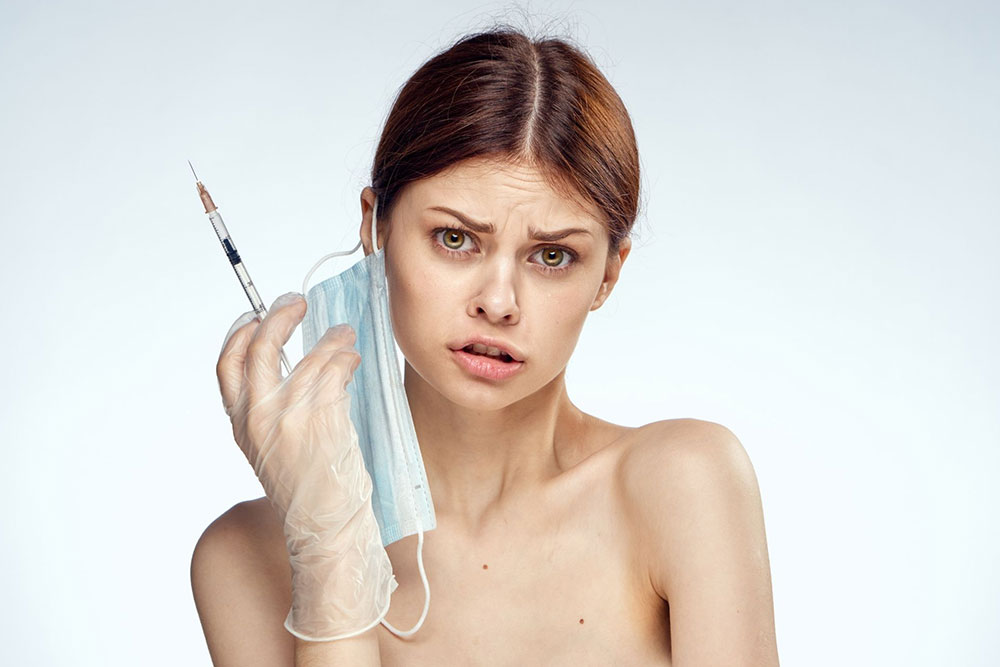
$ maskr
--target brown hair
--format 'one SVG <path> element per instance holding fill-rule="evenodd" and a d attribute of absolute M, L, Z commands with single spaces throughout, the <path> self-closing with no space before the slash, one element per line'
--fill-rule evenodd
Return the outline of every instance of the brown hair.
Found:
<path fill-rule="evenodd" d="M 583 196 L 603 212 L 609 235 L 609 254 L 617 252 L 621 240 L 630 234 L 639 206 L 639 160 L 633 128 L 626 108 L 610 83 L 582 50 L 558 38 L 532 39 L 514 28 L 504 27 L 465 36 L 424 63 L 401 88 L 386 120 L 372 166 L 371 184 L 379 199 L 379 218 L 388 220 L 398 195 L 408 183 L 436 174 L 463 160 L 482 156 L 504 161 L 524 161 L 541 170 L 554 189 L 571 198 Z"/>

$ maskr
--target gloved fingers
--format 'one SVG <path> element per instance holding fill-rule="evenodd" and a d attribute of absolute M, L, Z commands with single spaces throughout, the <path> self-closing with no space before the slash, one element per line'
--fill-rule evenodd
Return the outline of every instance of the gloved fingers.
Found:
<path fill-rule="evenodd" d="M 357 338 L 349 324 L 342 324 L 330 327 L 296 366 L 290 376 L 286 379 L 285 396 L 288 403 L 293 404 L 298 402 L 305 396 L 316 392 L 315 382 L 318 375 L 323 372 L 324 366 L 328 363 L 331 352 L 341 349 L 353 349 L 352 345 Z"/>
<path fill-rule="evenodd" d="M 355 371 L 361 363 L 361 355 L 352 347 L 344 347 L 330 351 L 329 359 L 320 372 L 315 384 L 315 391 L 312 395 L 314 401 L 320 405 L 329 405 L 341 399 Z"/>
<path fill-rule="evenodd" d="M 236 331 L 253 321 L 259 321 L 259 320 L 255 311 L 251 310 L 244 313 L 238 317 L 226 335 L 222 346 L 220 349 L 220 358 L 227 345 Z"/>
<path fill-rule="evenodd" d="M 249 311 L 240 316 L 232 326 L 226 336 L 216 367 L 216 371 L 225 412 L 229 415 L 240 393 L 244 375 L 244 367 L 247 345 L 253 333 L 260 323 L 254 311 Z"/>
<path fill-rule="evenodd" d="M 244 368 L 244 378 L 248 384 L 245 390 L 255 395 L 267 395 L 282 381 L 279 357 L 280 350 L 289 339 L 292 333 L 304 317 L 306 309 L 305 299 L 298 292 L 290 292 L 279 297 L 275 300 L 261 324 L 253 333 L 248 344 Z"/>
<path fill-rule="evenodd" d="M 352 346 L 356 340 L 356 334 L 353 328 L 347 323 L 341 323 L 328 329 L 324 334 L 316 343 L 307 356 L 312 355 L 318 357 L 322 357 L 321 364 L 325 364 L 327 360 L 327 354 L 331 351 L 345 346 Z"/>

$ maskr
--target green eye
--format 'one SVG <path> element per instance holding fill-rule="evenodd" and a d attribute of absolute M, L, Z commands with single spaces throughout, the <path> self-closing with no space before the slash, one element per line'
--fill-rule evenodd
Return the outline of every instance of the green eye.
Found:
<path fill-rule="evenodd" d="M 446 230 L 443 235 L 443 242 L 447 248 L 458 249 L 463 245 L 465 238 L 465 234 L 458 230 Z"/>
<path fill-rule="evenodd" d="M 472 253 L 476 250 L 461 250 L 467 240 L 474 239 L 469 233 L 457 228 L 437 228 L 432 231 L 433 245 L 439 251 L 444 253 L 449 257 L 460 258 Z M 538 265 L 543 273 L 554 275 L 571 269 L 579 260 L 578 255 L 572 250 L 556 246 L 550 246 L 534 251 L 533 256 L 542 255 L 542 263 Z"/>
<path fill-rule="evenodd" d="M 560 265 L 563 258 L 564 252 L 563 250 L 556 248 L 551 248 L 542 252 L 542 259 L 547 265 L 555 267 Z"/>

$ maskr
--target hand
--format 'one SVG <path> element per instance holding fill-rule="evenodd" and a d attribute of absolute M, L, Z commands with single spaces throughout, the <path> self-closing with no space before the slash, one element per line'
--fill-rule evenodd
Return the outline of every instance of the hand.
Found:
<path fill-rule="evenodd" d="M 360 355 L 353 349 L 354 333 L 349 325 L 331 328 L 286 378 L 282 379 L 278 364 L 279 348 L 285 344 L 305 313 L 305 300 L 293 292 L 276 300 L 262 323 L 250 312 L 240 319 L 250 321 L 228 336 L 216 367 L 224 408 L 231 420 L 235 439 L 263 485 L 266 494 L 279 511 L 283 520 L 290 506 L 292 493 L 322 463 L 314 457 L 334 454 L 338 459 L 350 453 L 347 423 L 350 397 L 345 388 L 360 361 Z"/>
<path fill-rule="evenodd" d="M 282 521 L 293 572 L 293 604 L 285 624 L 289 631 L 305 640 L 324 641 L 356 635 L 374 626 L 387 612 L 390 593 L 397 587 L 371 506 L 372 484 L 361 455 L 356 432 L 350 418 L 350 394 L 345 390 L 361 360 L 353 345 L 356 336 L 349 325 L 330 328 L 284 380 L 280 375 L 279 352 L 305 314 L 305 300 L 296 292 L 278 298 L 261 323 L 249 312 L 236 321 L 225 342 L 216 368 L 225 411 L 231 420 L 234 436 Z"/>

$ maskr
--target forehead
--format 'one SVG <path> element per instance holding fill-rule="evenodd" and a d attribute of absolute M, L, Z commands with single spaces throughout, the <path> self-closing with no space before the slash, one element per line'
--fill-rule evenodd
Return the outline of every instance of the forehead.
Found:
<path fill-rule="evenodd" d="M 458 208 L 465 207 L 464 213 L 480 217 L 505 216 L 519 210 L 527 215 L 545 215 L 567 221 L 571 220 L 594 229 L 603 229 L 601 212 L 593 203 L 576 194 L 567 193 L 565 188 L 557 188 L 541 170 L 525 162 L 510 162 L 486 158 L 474 158 L 457 163 L 434 175 L 411 183 L 407 189 L 413 203 L 422 209 L 444 203 Z"/>

